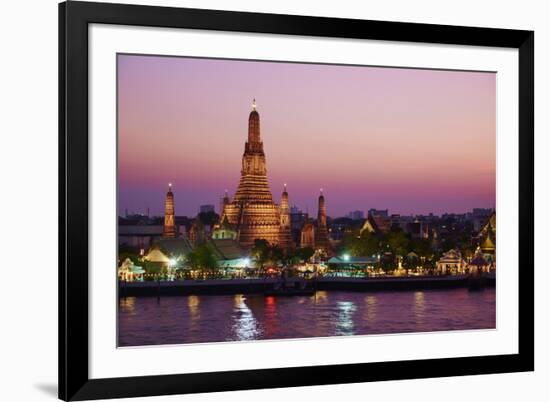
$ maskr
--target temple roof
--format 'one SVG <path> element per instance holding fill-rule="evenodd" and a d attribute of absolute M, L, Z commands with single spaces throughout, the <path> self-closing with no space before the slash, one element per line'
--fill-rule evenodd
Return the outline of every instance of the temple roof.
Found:
<path fill-rule="evenodd" d="M 220 259 L 236 259 L 241 257 L 245 255 L 245 251 L 239 245 L 238 241 L 231 239 L 210 239 L 210 242 L 213 246 L 216 253 Z"/>
<path fill-rule="evenodd" d="M 380 216 L 374 216 L 369 214 L 362 227 L 361 232 L 366 230 L 372 233 L 380 233 L 385 234 L 389 232 L 391 228 L 390 220 L 386 217 Z"/>
<path fill-rule="evenodd" d="M 158 248 L 154 248 L 149 251 L 149 252 L 145 257 L 146 260 L 150 262 L 167 263 L 169 263 L 170 259 L 159 249 Z"/>
<path fill-rule="evenodd" d="M 160 239 L 154 243 L 159 248 L 165 253 L 170 256 L 175 256 L 186 255 L 192 251 L 192 247 L 187 238 L 180 237 L 178 238 L 166 238 Z"/>

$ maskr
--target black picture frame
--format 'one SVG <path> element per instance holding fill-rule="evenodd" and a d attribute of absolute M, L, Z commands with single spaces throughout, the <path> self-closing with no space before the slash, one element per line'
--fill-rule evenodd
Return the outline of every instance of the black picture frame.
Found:
<path fill-rule="evenodd" d="M 534 371 L 534 31 L 359 20 L 192 9 L 70 1 L 59 4 L 59 398 L 66 400 L 82 400 L 282 387 L 434 377 L 527 371 Z M 90 23 L 229 31 L 429 43 L 516 48 L 519 52 L 519 234 L 519 342 L 517 354 L 320 366 L 98 379 L 89 379 L 88 315 L 88 256 L 88 27 Z"/>

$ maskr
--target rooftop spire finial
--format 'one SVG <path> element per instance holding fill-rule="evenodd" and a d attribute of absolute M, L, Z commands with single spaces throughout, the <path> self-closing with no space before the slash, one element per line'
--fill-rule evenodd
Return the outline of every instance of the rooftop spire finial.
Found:
<path fill-rule="evenodd" d="M 323 195 L 323 188 L 320 188 L 320 195 Z"/>
<path fill-rule="evenodd" d="M 287 192 L 287 183 L 284 183 L 284 192 Z"/>
<path fill-rule="evenodd" d="M 172 188 L 172 183 L 170 183 L 172 182 L 168 183 L 169 188 L 169 192 Z"/>
<path fill-rule="evenodd" d="M 252 110 L 255 111 L 256 111 L 256 101 L 254 97 L 252 104 Z"/>

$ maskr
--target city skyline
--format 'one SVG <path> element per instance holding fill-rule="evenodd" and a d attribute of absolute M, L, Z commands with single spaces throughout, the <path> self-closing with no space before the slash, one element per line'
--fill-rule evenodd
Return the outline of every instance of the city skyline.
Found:
<path fill-rule="evenodd" d="M 288 184 L 290 204 L 315 215 L 320 187 L 324 189 L 329 217 L 340 217 L 353 210 L 388 209 L 401 215 L 463 213 L 476 208 L 494 208 L 496 185 L 496 82 L 494 73 L 484 73 L 224 60 L 118 55 L 119 154 L 118 201 L 120 216 L 127 210 L 139 212 L 149 208 L 152 215 L 161 216 L 168 182 L 173 183 L 176 215 L 195 216 L 200 205 L 213 204 L 219 213 L 219 201 L 226 189 L 233 195 L 238 178 L 251 101 L 255 96 L 262 119 L 262 139 L 265 145 L 269 183 L 275 202 L 279 202 L 284 183 Z"/>

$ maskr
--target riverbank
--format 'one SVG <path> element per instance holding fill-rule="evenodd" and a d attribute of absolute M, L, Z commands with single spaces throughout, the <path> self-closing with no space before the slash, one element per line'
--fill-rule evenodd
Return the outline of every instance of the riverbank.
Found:
<path fill-rule="evenodd" d="M 119 297 L 140 296 L 185 295 L 201 295 L 206 294 L 218 295 L 237 294 L 258 294 L 271 290 L 278 283 L 280 279 L 270 278 L 264 279 L 199 280 L 169 281 L 119 282 Z M 471 285 L 469 278 L 465 276 L 419 276 L 417 277 L 351 278 L 335 277 L 327 277 L 319 278 L 313 281 L 305 281 L 307 288 L 318 290 L 359 291 L 415 290 L 434 289 L 445 289 L 467 287 Z M 484 277 L 483 286 L 495 286 L 495 277 Z"/>

